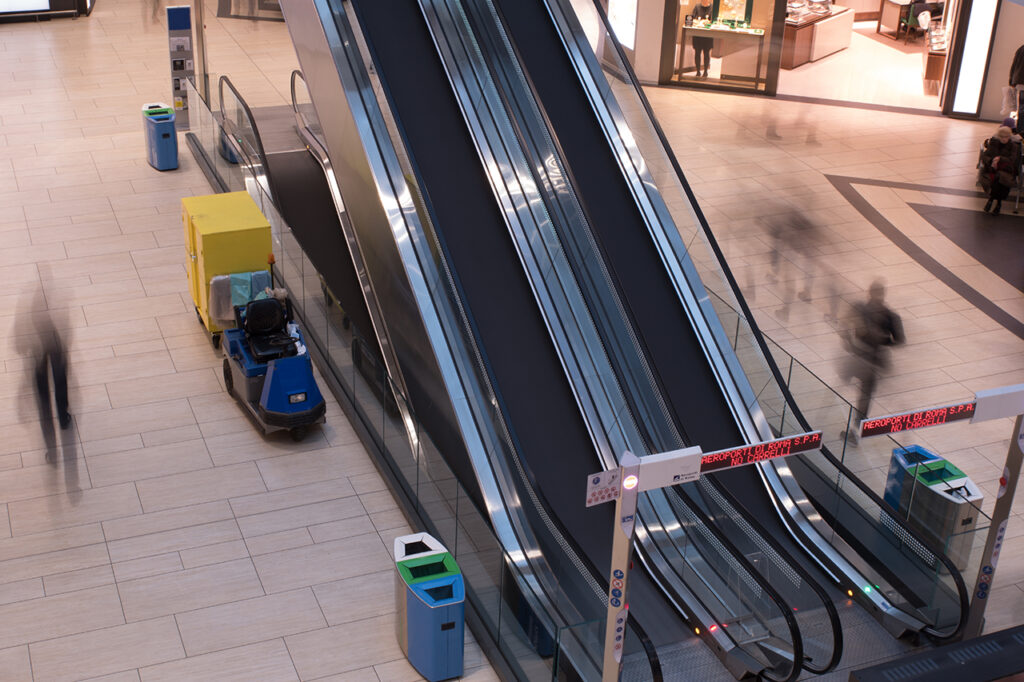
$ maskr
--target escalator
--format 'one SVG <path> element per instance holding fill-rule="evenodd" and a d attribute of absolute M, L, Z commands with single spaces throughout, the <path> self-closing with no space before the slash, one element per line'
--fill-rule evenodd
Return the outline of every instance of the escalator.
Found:
<path fill-rule="evenodd" d="M 452 64 L 439 58 L 438 36 L 450 35 L 429 27 L 420 8 L 408 3 L 343 2 L 319 7 L 321 20 L 345 23 L 371 56 L 381 92 L 363 82 L 358 93 L 364 104 L 385 99 L 392 114 L 404 192 L 392 168 L 391 198 L 402 206 L 384 206 L 390 218 L 423 223 L 420 266 L 427 252 L 451 285 L 455 297 L 447 302 L 464 318 L 470 339 L 462 350 L 477 363 L 484 392 L 493 398 L 493 418 L 504 447 L 514 452 L 508 467 L 521 472 L 514 495 L 486 481 L 471 491 L 477 504 L 485 508 L 500 498 L 509 509 L 521 505 L 529 525 L 550 515 L 551 537 L 536 537 L 555 577 L 573 574 L 564 565 L 581 553 L 592 568 L 608 565 L 610 509 L 583 510 L 581 486 L 586 475 L 609 464 L 595 456 L 595 448 L 607 457 L 608 443 L 594 433 L 595 420 L 581 417 L 581 388 L 567 374 L 565 353 L 559 356 L 551 319 L 538 310 L 537 282 L 524 274 L 523 253 L 509 237 L 509 208 L 496 199 L 494 168 L 481 171 L 481 137 L 466 129 L 467 106 L 452 91 Z M 606 268 L 612 298 L 618 300 L 655 390 L 646 400 L 637 390 L 622 389 L 630 421 L 649 452 L 671 448 L 674 438 L 711 450 L 757 439 L 722 394 L 723 379 L 735 366 L 710 360 L 695 331 L 693 313 L 680 304 L 679 281 L 668 277 L 638 208 L 638 191 L 625 183 L 592 112 L 593 101 L 579 87 L 544 2 L 496 2 L 510 44 L 531 46 L 515 53 L 551 131 L 566 179 L 577 197 Z M 776 518 L 761 475 L 749 468 L 750 474 L 719 476 L 700 491 L 695 486 L 669 493 L 648 532 L 665 536 L 651 541 L 692 556 L 705 570 L 684 567 L 668 552 L 647 562 L 649 573 L 637 571 L 632 590 L 633 613 L 662 647 L 683 639 L 688 619 L 726 624 L 728 619 L 709 612 L 695 613 L 708 602 L 699 595 L 665 597 L 672 579 L 691 571 L 688 590 L 701 581 L 706 592 L 727 592 L 731 585 L 708 575 L 718 568 L 709 553 L 729 564 L 745 584 L 722 601 L 748 605 L 757 591 L 774 612 L 774 632 L 788 632 L 788 641 L 763 644 L 725 639 L 722 632 L 710 644 L 738 649 L 732 670 L 791 680 L 802 666 L 821 669 L 823 660 L 805 661 L 789 598 L 776 593 L 728 536 L 707 521 L 742 526 L 742 506 L 753 505 L 764 522 Z M 481 480 L 457 400 L 445 395 L 446 369 L 431 363 L 422 339 L 434 336 L 407 319 L 417 287 L 398 282 L 395 249 L 386 239 L 402 240 L 396 229 L 346 239 L 346 249 L 360 251 L 367 262 L 352 269 L 373 283 L 374 304 L 386 313 L 363 324 L 376 330 L 389 371 L 400 376 L 420 419 L 448 434 L 436 438 L 461 478 Z M 779 565 L 793 564 L 798 544 L 778 548 L 770 541 L 760 543 Z M 635 362 L 609 351 L 620 387 L 629 384 Z M 585 588 L 563 585 L 566 595 L 550 597 L 553 604 L 594 598 Z M 611 327 L 592 300 L 587 302 L 606 346 L 611 347 Z M 660 432 L 638 417 L 660 409 L 670 417 Z M 478 33 L 483 35 L 484 3 L 465 3 L 473 10 Z M 839 656 L 834 625 L 832 649 L 823 644 L 824 658 Z M 358 200 L 348 202 L 353 224 L 361 208 Z M 670 519 L 687 531 L 681 534 L 664 529 Z M 779 657 L 774 668 L 764 655 L 765 646 Z M 739 531 L 755 541 L 764 528 Z M 584 266 L 577 262 L 575 275 L 585 281 Z M 341 165 L 354 150 L 332 157 Z M 305 69 L 304 48 L 295 42 Z M 804 571 L 803 582 L 816 582 Z M 531 512 L 530 497 L 539 501 Z"/>
<path fill-rule="evenodd" d="M 401 155 L 406 157 L 417 182 L 414 194 L 422 203 L 417 209 L 436 231 L 436 245 L 431 245 L 451 267 L 451 276 L 488 378 L 493 382 L 501 415 L 516 452 L 523 453 L 528 478 L 538 482 L 538 496 L 545 501 L 541 514 L 551 513 L 582 548 L 590 565 L 607 565 L 609 510 L 585 510 L 564 489 L 580 488 L 587 475 L 603 465 L 594 455 L 593 425 L 580 420 L 577 388 L 566 383 L 563 361 L 552 349 L 550 322 L 540 316 L 534 296 L 485 177 L 471 139 L 467 135 L 431 45 L 420 14 L 391 7 L 375 16 L 376 6 L 353 4 L 353 19 L 357 16 L 380 75 L 403 142 Z M 666 644 L 681 641 L 686 628 L 678 612 L 668 607 L 654 589 L 645 590 L 642 578 L 636 581 L 632 601 L 650 605 L 639 610 Z M 781 647 L 799 651 L 799 637 L 785 603 L 744 566 L 745 559 L 727 548 L 715 548 L 727 561 L 739 566 L 744 583 L 754 583 L 786 634 Z M 708 544 L 729 545 L 714 529 L 705 529 Z M 777 679 L 791 678 L 794 668 L 792 661 L 779 665 L 787 671 Z M 707 525 L 698 511 L 692 510 L 690 524 Z M 405 365 L 401 369 L 407 377 L 422 369 Z M 745 666 L 760 672 L 768 664 L 753 662 Z M 381 44 L 373 41 L 373 36 L 391 36 Z M 724 592 L 728 587 L 723 579 L 714 588 Z"/>

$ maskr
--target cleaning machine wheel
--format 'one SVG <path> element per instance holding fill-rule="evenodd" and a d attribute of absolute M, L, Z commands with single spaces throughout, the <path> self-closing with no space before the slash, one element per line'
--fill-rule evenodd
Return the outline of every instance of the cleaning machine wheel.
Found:
<path fill-rule="evenodd" d="M 233 395 L 233 376 L 231 367 L 228 359 L 224 357 L 222 368 L 223 366 L 223 376 L 225 384 L 225 387 L 229 395 Z"/>
<path fill-rule="evenodd" d="M 221 333 L 217 332 L 211 334 L 211 342 L 214 349 L 219 349 L 221 341 Z"/>
<path fill-rule="evenodd" d="M 294 442 L 298 442 L 302 441 L 305 437 L 308 431 L 308 426 L 299 426 L 289 429 L 289 434 L 291 438 Z"/>

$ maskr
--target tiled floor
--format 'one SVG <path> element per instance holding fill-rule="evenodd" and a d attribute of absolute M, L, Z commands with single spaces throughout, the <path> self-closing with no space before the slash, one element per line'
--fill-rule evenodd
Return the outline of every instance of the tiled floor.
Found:
<path fill-rule="evenodd" d="M 88 19 L 0 25 L 0 274 L 8 285 L 0 312 L 0 426 L 0 679 L 219 680 L 416 679 L 396 646 L 391 598 L 391 540 L 409 529 L 395 517 L 395 504 L 336 404 L 330 403 L 327 428 L 302 443 L 260 437 L 222 389 L 216 354 L 197 325 L 185 287 L 179 198 L 210 191 L 188 153 L 181 153 L 182 169 L 161 175 L 144 163 L 139 106 L 169 96 L 166 38 L 146 1 L 101 0 Z M 845 303 L 856 300 L 876 276 L 888 278 L 890 303 L 904 316 L 910 345 L 898 350 L 901 368 L 882 383 L 875 410 L 888 412 L 971 397 L 972 391 L 1024 380 L 1024 344 L 903 252 L 840 193 L 830 176 L 840 177 L 899 230 L 1017 319 L 1024 319 L 1024 295 L 1000 283 L 907 206 L 905 202 L 980 208 L 982 201 L 941 190 L 972 189 L 977 146 L 991 125 L 674 89 L 650 89 L 650 95 L 689 178 L 767 333 L 851 400 L 857 389 L 839 382 L 836 364 L 843 352 L 833 325 L 823 319 L 835 290 Z M 228 73 L 253 105 L 284 103 L 294 59 L 283 24 L 217 20 L 207 8 L 211 72 Z M 47 310 L 58 321 L 70 350 L 74 458 L 55 468 L 47 464 L 30 382 L 30 362 L 20 353 L 34 320 Z M 949 426 L 922 433 L 917 440 L 949 456 L 983 486 L 989 510 L 1011 426 L 1005 420 L 977 426 Z M 767 200 L 788 200 L 820 224 L 823 237 L 808 260 L 793 256 L 792 269 L 774 285 L 764 277 L 773 244 L 759 216 L 772 210 Z M 1012 519 L 989 612 L 991 629 L 1019 622 L 1024 603 L 1024 518 Z M 813 262 L 823 265 L 810 302 L 791 298 L 784 283 Z M 474 644 L 466 659 L 473 680 L 494 678 Z M 874 485 L 887 456 L 883 447 L 861 467 Z"/>
<path fill-rule="evenodd" d="M 972 196 L 979 143 L 994 132 L 994 124 L 660 88 L 647 91 L 685 172 L 763 331 L 851 403 L 859 396 L 856 384 L 840 378 L 846 354 L 835 323 L 825 317 L 834 310 L 848 318 L 851 303 L 865 299 L 868 285 L 878 277 L 888 282 L 887 303 L 902 315 L 908 344 L 893 351 L 894 367 L 881 381 L 870 412 L 881 415 L 969 400 L 976 391 L 1024 382 L 1024 341 L 984 312 L 897 246 L 901 234 L 949 272 L 1019 324 L 1024 318 L 1024 293 L 999 278 L 931 225 L 907 203 L 967 208 L 981 218 L 984 198 Z M 902 435 L 900 443 L 918 443 L 948 458 L 979 484 L 985 496 L 983 511 L 991 513 L 1012 430 L 1011 418 L 972 425 L 962 422 Z M 1024 622 L 1024 521 L 1018 496 L 987 610 L 987 631 Z M 768 223 L 772 216 L 796 209 L 816 224 L 815 241 L 798 249 L 786 244 L 774 283 L 770 274 L 774 245 Z M 892 443 L 867 439 L 847 453 L 847 463 L 881 495 Z M 839 191 L 849 186 L 880 219 L 876 225 Z M 835 446 L 841 424 L 814 423 Z M 807 271 L 813 272 L 809 301 L 797 296 Z M 1004 203 L 1004 213 L 1024 227 L 1024 213 L 1015 217 Z M 969 588 L 977 576 L 965 575 Z"/>
<path fill-rule="evenodd" d="M 184 147 L 179 171 L 159 173 L 145 163 L 139 107 L 170 96 L 166 37 L 160 13 L 144 2 L 101 0 L 91 18 L 0 25 L 0 276 L 5 283 L 0 327 L 0 680 L 275 680 L 418 680 L 396 641 L 391 550 L 394 537 L 411 531 L 336 402 L 329 400 L 326 427 L 296 445 L 285 436 L 263 439 L 222 387 L 219 358 L 195 319 L 185 277 L 179 198 L 212 191 Z M 52 315 L 69 349 L 73 429 L 64 433 L 63 462 L 48 464 L 31 381 L 32 363 L 21 351 L 33 344 L 33 322 Z M 210 15 L 211 61 L 270 103 L 281 103 L 295 57 L 281 58 L 281 41 L 248 41 L 249 52 L 239 50 L 232 33 L 284 36 L 282 24 L 222 23 Z M 466 679 L 496 679 L 476 643 L 468 636 Z"/>

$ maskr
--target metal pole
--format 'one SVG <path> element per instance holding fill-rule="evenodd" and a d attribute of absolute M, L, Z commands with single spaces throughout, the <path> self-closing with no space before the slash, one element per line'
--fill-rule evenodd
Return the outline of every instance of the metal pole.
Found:
<path fill-rule="evenodd" d="M 1024 416 L 1017 415 L 999 490 L 981 562 L 962 639 L 969 639 L 980 635 L 984 625 L 984 613 L 1002 545 L 1005 537 L 1007 523 L 1024 458 Z"/>
<path fill-rule="evenodd" d="M 626 623 L 628 616 L 627 585 L 633 540 L 639 484 L 638 476 L 640 459 L 627 451 L 620 460 L 620 476 L 621 494 L 615 499 L 615 518 L 610 575 L 602 677 L 602 682 L 617 682 L 621 671 L 621 662 L 626 633 Z"/>
<path fill-rule="evenodd" d="M 193 19 L 194 57 L 195 61 L 196 87 L 208 107 L 212 110 L 214 106 L 210 100 L 208 68 L 205 35 L 205 24 L 203 0 L 191 0 Z"/>

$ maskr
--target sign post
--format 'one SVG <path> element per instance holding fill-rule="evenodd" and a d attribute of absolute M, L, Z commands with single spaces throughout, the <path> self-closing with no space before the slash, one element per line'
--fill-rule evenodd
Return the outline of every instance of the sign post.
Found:
<path fill-rule="evenodd" d="M 704 472 L 745 465 L 819 448 L 821 444 L 821 431 L 810 433 L 704 454 L 698 446 L 647 456 L 642 459 L 629 452 L 622 454 L 619 467 L 590 475 L 587 482 L 586 507 L 615 500 L 615 512 L 602 678 L 603 682 L 614 682 L 619 679 L 628 615 L 627 587 L 639 493 L 694 481 Z"/>
<path fill-rule="evenodd" d="M 877 418 L 861 420 L 861 438 L 936 425 L 962 419 L 970 419 L 972 423 L 1016 415 L 1016 420 L 999 488 L 980 567 L 976 578 L 962 638 L 969 639 L 980 635 L 984 625 L 984 613 L 1003 542 L 1017 484 L 1024 460 L 1024 424 L 1021 419 L 1024 412 L 1024 384 L 978 392 L 972 402 Z"/>

